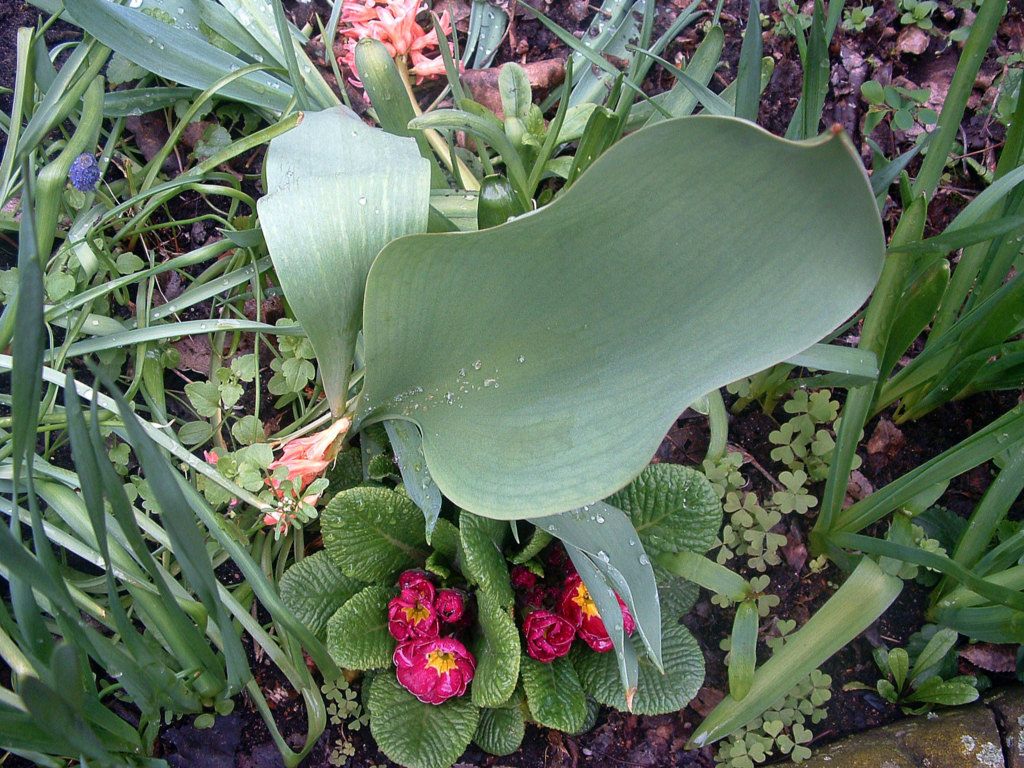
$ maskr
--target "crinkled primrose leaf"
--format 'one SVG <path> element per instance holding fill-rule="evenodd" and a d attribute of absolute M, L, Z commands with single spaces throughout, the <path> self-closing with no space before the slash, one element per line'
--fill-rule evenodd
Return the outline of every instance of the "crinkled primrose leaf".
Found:
<path fill-rule="evenodd" d="M 882 266 L 884 239 L 876 205 L 860 162 L 843 133 L 832 133 L 807 142 L 786 142 L 740 119 L 697 117 L 664 121 L 630 135 L 608 150 L 566 193 L 544 208 L 483 232 L 412 235 L 388 243 L 369 270 L 364 304 L 365 384 L 357 422 L 405 417 L 420 426 L 427 466 L 442 492 L 463 508 L 481 515 L 505 519 L 542 516 L 576 508 L 619 490 L 646 465 L 673 419 L 700 395 L 795 355 L 838 327 L 869 296 Z"/>

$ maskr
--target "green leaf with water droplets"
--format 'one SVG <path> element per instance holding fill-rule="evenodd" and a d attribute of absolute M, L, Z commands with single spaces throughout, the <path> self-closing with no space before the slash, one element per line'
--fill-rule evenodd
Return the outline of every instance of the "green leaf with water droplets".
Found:
<path fill-rule="evenodd" d="M 480 719 L 473 740 L 479 747 L 490 754 L 501 756 L 509 755 L 519 749 L 525 732 L 525 720 L 521 707 L 517 705 L 498 709 L 486 708 L 481 710 Z"/>
<path fill-rule="evenodd" d="M 326 551 L 320 551 L 304 558 L 287 569 L 279 584 L 279 590 L 283 603 L 314 633 L 323 641 L 329 618 L 356 593 L 364 587 L 363 583 L 345 576 L 331 561 Z"/>
<path fill-rule="evenodd" d="M 378 746 L 387 757 L 407 768 L 449 768 L 463 753 L 476 732 L 480 711 L 466 696 L 452 698 L 439 705 L 421 703 L 399 683 L 393 671 L 376 674 L 370 686 L 368 701 L 371 733 Z"/>
<path fill-rule="evenodd" d="M 692 468 L 678 465 L 660 463 L 649 465 L 623 489 L 608 498 L 607 502 L 626 514 L 639 534 L 645 549 L 651 556 L 663 553 L 675 553 L 683 550 L 704 553 L 714 544 L 722 519 L 721 503 L 711 484 L 703 474 Z"/>
<path fill-rule="evenodd" d="M 460 515 L 459 526 L 463 572 L 469 581 L 480 586 L 481 590 L 486 592 L 500 605 L 510 609 L 514 601 L 506 562 L 503 552 L 504 537 L 508 530 L 507 523 L 477 516 L 463 511 Z"/>
<path fill-rule="evenodd" d="M 700 395 L 798 354 L 840 325 L 871 293 L 884 259 L 884 239 L 875 200 L 857 154 L 842 133 L 795 144 L 773 136 L 744 120 L 702 116 L 661 121 L 625 137 L 597 159 L 566 193 L 546 207 L 485 231 L 407 236 L 389 243 L 368 272 L 364 305 L 365 375 L 359 421 L 408 418 L 420 427 L 427 464 L 441 491 L 460 507 L 481 515 L 507 519 L 546 516 L 589 504 L 619 490 L 646 466 L 673 420 Z"/>
<path fill-rule="evenodd" d="M 674 618 L 664 623 L 662 629 L 662 656 L 665 671 L 663 675 L 643 652 L 643 647 L 636 636 L 630 638 L 639 655 L 639 674 L 636 692 L 632 702 L 632 710 L 635 714 L 654 715 L 681 710 L 696 694 L 704 681 L 704 659 L 699 646 L 693 635 Z M 614 654 L 608 653 L 599 654 L 578 643 L 569 654 L 584 689 L 601 703 L 623 711 L 627 708 Z"/>
<path fill-rule="evenodd" d="M 289 304 L 316 351 L 327 399 L 336 417 L 344 413 L 352 360 L 360 326 L 364 283 L 372 262 L 386 242 L 405 234 L 426 231 L 430 181 L 430 163 L 420 156 L 414 139 L 397 137 L 366 125 L 350 109 L 338 107 L 318 112 L 306 112 L 300 125 L 270 142 L 265 165 L 268 193 L 258 201 L 258 212 L 269 251 Z"/>
<path fill-rule="evenodd" d="M 520 665 L 523 687 L 531 716 L 542 726 L 573 733 L 579 730 L 587 715 L 587 707 L 584 693 L 574 668 L 567 657 L 558 658 L 549 663 L 540 662 L 523 654 Z"/>
<path fill-rule="evenodd" d="M 327 624 L 327 649 L 338 665 L 345 668 L 359 670 L 390 668 L 397 641 L 388 632 L 388 603 L 396 591 L 386 586 L 370 585 L 355 595 L 333 614 Z"/>
<path fill-rule="evenodd" d="M 325 548 L 335 565 L 347 576 L 366 582 L 391 583 L 401 571 L 422 565 L 429 553 L 425 537 L 422 513 L 408 497 L 382 487 L 357 487 L 337 493 L 320 515 Z"/>
<path fill-rule="evenodd" d="M 497 707 L 506 703 L 514 692 L 519 678 L 520 648 L 519 631 L 508 607 L 501 606 L 487 591 L 481 590 L 477 593 L 478 619 L 481 631 L 473 650 L 477 665 L 472 687 L 472 701 L 479 707 Z"/>

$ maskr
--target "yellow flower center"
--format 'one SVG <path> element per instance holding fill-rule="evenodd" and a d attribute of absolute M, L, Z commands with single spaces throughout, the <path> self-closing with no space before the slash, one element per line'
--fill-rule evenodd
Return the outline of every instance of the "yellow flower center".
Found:
<path fill-rule="evenodd" d="M 429 609 L 418 600 L 415 605 L 404 608 L 407 623 L 416 624 L 429 619 L 430 615 Z"/>
<path fill-rule="evenodd" d="M 437 671 L 439 676 L 446 674 L 456 668 L 456 660 L 454 654 L 445 652 L 439 650 L 435 650 L 428 653 L 426 666 Z"/>
<path fill-rule="evenodd" d="M 577 587 L 575 595 L 571 599 L 574 603 L 578 605 L 585 616 L 590 617 L 597 615 L 598 611 L 595 604 L 591 598 L 587 589 L 582 582 Z"/>

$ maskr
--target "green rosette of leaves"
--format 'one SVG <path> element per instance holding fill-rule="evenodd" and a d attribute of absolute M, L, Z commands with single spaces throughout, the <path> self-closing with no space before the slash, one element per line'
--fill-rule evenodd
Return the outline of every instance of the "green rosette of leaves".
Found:
<path fill-rule="evenodd" d="M 693 586 L 655 569 L 651 593 L 641 592 L 644 581 L 635 569 L 651 570 L 650 555 L 686 549 L 703 553 L 710 546 L 722 518 L 716 495 L 705 477 L 686 467 L 653 465 L 601 507 L 629 530 L 620 545 L 611 542 L 594 559 L 606 558 L 610 584 L 621 594 L 636 628 L 625 640 L 639 664 L 633 691 L 623 688 L 617 652 L 595 652 L 571 627 L 568 639 L 560 637 L 556 657 L 546 659 L 526 627 L 526 617 L 540 610 L 562 622 L 567 580 L 576 573 L 564 547 L 546 531 L 553 524 L 579 554 L 593 549 L 584 531 L 600 531 L 602 523 L 587 525 L 572 517 L 538 519 L 535 526 L 519 525 L 517 541 L 508 522 L 447 510 L 437 521 L 429 545 L 422 512 L 404 493 L 381 486 L 361 486 L 338 492 L 320 516 L 325 549 L 299 561 L 285 573 L 281 589 L 284 600 L 325 642 L 336 663 L 345 668 L 374 672 L 364 695 L 374 738 L 387 757 L 409 768 L 445 768 L 456 761 L 471 741 L 492 754 L 506 755 L 518 749 L 527 721 L 575 734 L 593 724 L 593 702 L 645 714 L 665 713 L 684 707 L 703 682 L 703 659 L 697 642 L 678 621 L 695 599 Z M 472 680 L 461 692 L 436 701 L 437 688 L 425 690 L 404 680 L 395 649 L 421 636 L 399 637 L 394 621 L 429 627 L 438 637 L 456 641 L 474 661 Z M 438 654 L 426 667 L 439 679 L 450 670 Z M 442 597 L 459 596 L 458 616 L 442 605 Z M 658 653 L 650 653 L 653 635 Z"/>

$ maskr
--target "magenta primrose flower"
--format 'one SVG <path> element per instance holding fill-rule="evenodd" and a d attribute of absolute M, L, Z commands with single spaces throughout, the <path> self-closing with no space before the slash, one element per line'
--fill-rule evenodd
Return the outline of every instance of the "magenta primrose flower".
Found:
<path fill-rule="evenodd" d="M 523 624 L 523 632 L 526 639 L 526 651 L 529 656 L 539 661 L 547 663 L 568 653 L 576 633 L 575 627 L 564 618 L 546 610 L 536 610 L 528 615 Z"/>
<path fill-rule="evenodd" d="M 510 580 L 514 589 L 531 590 L 536 586 L 537 580 L 537 576 L 527 568 L 521 565 L 514 565 L 511 571 Z"/>
<path fill-rule="evenodd" d="M 436 638 L 439 634 L 438 616 L 432 602 L 424 599 L 424 594 L 414 588 L 407 588 L 402 590 L 401 594 L 388 603 L 388 628 L 391 635 L 400 642 L 425 638 Z"/>
<path fill-rule="evenodd" d="M 413 640 L 400 644 L 394 653 L 393 658 L 399 683 L 423 703 L 440 704 L 452 697 L 463 695 L 475 672 L 475 659 L 462 643 L 452 638 L 435 638 Z"/>
<path fill-rule="evenodd" d="M 605 652 L 611 650 L 613 645 L 595 604 L 578 574 L 573 574 L 566 579 L 558 607 L 559 614 L 575 627 L 579 636 L 596 652 Z M 616 595 L 621 610 L 625 632 L 631 636 L 635 628 L 634 620 L 621 598 Z"/>
<path fill-rule="evenodd" d="M 413 569 L 403 572 L 398 579 L 398 586 L 403 592 L 408 591 L 412 591 L 419 595 L 424 602 L 433 606 L 435 598 L 435 586 L 428 573 L 422 570 Z"/>

